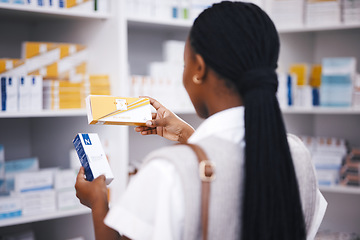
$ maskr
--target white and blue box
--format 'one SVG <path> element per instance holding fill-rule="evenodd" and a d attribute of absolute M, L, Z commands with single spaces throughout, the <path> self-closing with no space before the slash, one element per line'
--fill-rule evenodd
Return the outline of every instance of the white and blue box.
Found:
<path fill-rule="evenodd" d="M 101 175 L 104 175 L 106 179 L 106 184 L 110 184 L 114 177 L 109 164 L 107 158 L 100 141 L 98 134 L 94 133 L 78 133 L 74 139 L 73 142 L 82 166 L 84 167 L 85 171 L 86 180 L 91 181 Z"/>

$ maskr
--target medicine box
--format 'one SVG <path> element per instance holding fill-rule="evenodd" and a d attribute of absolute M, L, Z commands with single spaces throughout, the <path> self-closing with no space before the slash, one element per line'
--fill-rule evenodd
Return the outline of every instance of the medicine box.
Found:
<path fill-rule="evenodd" d="M 15 190 L 16 192 L 20 192 L 39 191 L 49 189 L 53 189 L 54 185 L 54 169 L 43 169 L 43 170 L 31 172 L 25 172 L 19 173 L 15 175 Z"/>
<path fill-rule="evenodd" d="M 11 191 L 15 189 L 15 175 L 18 173 L 31 171 L 35 171 L 39 170 L 39 162 L 37 158 L 25 158 L 27 159 L 22 159 L 7 161 L 5 161 L 5 171 L 6 185 L 6 189 L 7 191 Z"/>
<path fill-rule="evenodd" d="M 132 98 L 109 96 L 95 95 L 91 95 L 86 98 L 86 105 L 88 120 L 89 124 L 119 125 L 134 125 L 145 126 L 145 122 L 152 119 L 150 102 L 148 98 Z"/>
<path fill-rule="evenodd" d="M 101 175 L 104 175 L 106 179 L 106 184 L 110 184 L 114 177 L 110 167 L 106 156 L 97 133 L 78 133 L 73 141 L 76 150 L 82 166 L 84 167 L 86 179 L 90 182 Z"/>
<path fill-rule="evenodd" d="M 16 217 L 20 217 L 22 214 L 22 209 L 21 198 L 16 196 L 8 196 L 4 197 L 0 197 L 0 219 L 4 219 Z"/>

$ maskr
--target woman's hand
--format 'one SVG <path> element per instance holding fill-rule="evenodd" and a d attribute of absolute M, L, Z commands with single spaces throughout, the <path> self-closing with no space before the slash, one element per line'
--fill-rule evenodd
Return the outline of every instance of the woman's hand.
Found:
<path fill-rule="evenodd" d="M 79 199 L 82 204 L 92 209 L 97 206 L 101 207 L 108 206 L 107 191 L 107 189 L 105 181 L 105 176 L 102 175 L 92 181 L 92 182 L 85 180 L 84 175 L 84 169 L 85 168 L 81 167 L 77 176 L 75 187 L 76 191 L 76 195 Z"/>
<path fill-rule="evenodd" d="M 157 112 L 153 114 L 152 119 L 146 122 L 147 127 L 136 127 L 135 131 L 139 132 L 143 135 L 147 135 L 156 134 L 170 140 L 174 141 L 178 141 L 182 143 L 187 142 L 187 139 L 192 135 L 195 130 L 187 123 L 180 118 L 175 114 L 166 108 L 153 98 L 146 97 L 150 99 L 150 104 L 155 108 Z"/>
<path fill-rule="evenodd" d="M 92 209 L 92 215 L 95 234 L 95 240 L 122 240 L 129 239 L 125 237 L 121 237 L 119 233 L 115 230 L 105 225 L 104 220 L 109 210 L 108 204 L 107 193 L 107 189 L 105 181 L 105 176 L 102 175 L 90 182 L 84 179 L 84 169 L 85 168 L 81 167 L 77 176 L 76 185 L 75 183 L 76 195 L 82 204 Z"/>

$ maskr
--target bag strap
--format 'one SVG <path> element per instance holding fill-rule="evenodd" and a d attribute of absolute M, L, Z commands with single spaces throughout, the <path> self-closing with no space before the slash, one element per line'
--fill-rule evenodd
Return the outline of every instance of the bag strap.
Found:
<path fill-rule="evenodd" d="M 209 211 L 210 189 L 210 184 L 215 178 L 215 165 L 208 159 L 206 154 L 200 146 L 193 144 L 185 143 L 183 144 L 190 147 L 195 153 L 198 159 L 199 165 L 199 174 L 202 184 L 201 189 L 202 187 L 201 196 L 201 203 L 202 207 L 201 212 L 202 230 L 203 240 L 207 240 L 208 232 L 208 221 Z"/>

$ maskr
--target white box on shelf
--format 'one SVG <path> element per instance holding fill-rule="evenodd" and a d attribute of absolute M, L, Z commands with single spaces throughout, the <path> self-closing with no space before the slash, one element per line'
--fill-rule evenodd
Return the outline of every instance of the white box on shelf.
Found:
<path fill-rule="evenodd" d="M 14 112 L 18 111 L 18 77 L 6 76 L 1 76 L 1 107 L 2 111 L 10 112 Z"/>
<path fill-rule="evenodd" d="M 37 191 L 47 189 L 52 189 L 54 186 L 54 174 L 55 170 L 53 169 L 43 169 L 39 171 L 19 173 L 15 175 L 15 191 L 18 192 L 22 192 Z"/>
<path fill-rule="evenodd" d="M 31 82 L 32 80 L 31 76 L 22 76 L 18 78 L 19 80 L 19 84 L 18 82 L 19 87 L 18 92 L 18 110 L 21 111 L 30 111 L 31 109 Z"/>
<path fill-rule="evenodd" d="M 20 217 L 22 214 L 22 209 L 21 198 L 17 196 L 3 196 L 1 197 L 0 198 L 0 220 L 3 219 L 11 218 L 16 217 Z"/>
<path fill-rule="evenodd" d="M 60 210 L 65 210 L 77 208 L 81 207 L 80 201 L 79 200 L 76 196 L 76 191 L 73 187 L 72 189 L 66 189 L 58 190 L 57 193 L 57 209 Z"/>
<path fill-rule="evenodd" d="M 43 80 L 42 76 L 38 75 L 36 76 L 31 76 L 31 83 L 30 92 L 31 96 L 30 103 L 30 109 L 33 111 L 38 111 L 42 110 L 43 106 Z"/>
<path fill-rule="evenodd" d="M 26 158 L 24 159 L 20 159 L 8 161 L 5 162 L 5 168 L 6 186 L 6 190 L 9 191 L 13 191 L 15 188 L 15 175 L 18 173 L 24 172 L 35 171 L 39 170 L 39 162 L 38 158 Z"/>
<path fill-rule="evenodd" d="M 55 190 L 51 189 L 48 190 L 32 191 L 20 193 L 22 205 L 22 212 L 24 216 L 29 215 L 39 214 L 43 213 L 52 212 L 56 210 L 56 194 Z"/>
<path fill-rule="evenodd" d="M 352 105 L 352 96 L 354 84 L 356 73 L 356 58 L 351 57 L 345 58 L 324 58 L 322 61 L 322 71 L 320 93 L 320 105 L 328 107 L 348 107 Z"/>
<path fill-rule="evenodd" d="M 74 186 L 76 181 L 77 171 L 76 173 L 74 169 L 66 169 L 62 170 L 59 170 L 55 172 L 55 179 L 54 186 L 56 190 L 67 189 L 74 189 Z M 78 159 L 77 162 L 79 162 Z"/>

